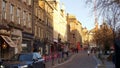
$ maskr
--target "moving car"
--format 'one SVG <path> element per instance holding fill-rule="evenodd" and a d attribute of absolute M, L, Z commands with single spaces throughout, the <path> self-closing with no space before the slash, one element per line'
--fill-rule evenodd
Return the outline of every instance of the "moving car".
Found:
<path fill-rule="evenodd" d="M 41 55 L 39 53 L 35 52 L 31 53 L 27 53 L 17 54 L 10 59 L 11 60 L 3 61 L 3 66 L 6 68 L 45 68 L 45 64 L 44 59 L 42 59 Z"/>

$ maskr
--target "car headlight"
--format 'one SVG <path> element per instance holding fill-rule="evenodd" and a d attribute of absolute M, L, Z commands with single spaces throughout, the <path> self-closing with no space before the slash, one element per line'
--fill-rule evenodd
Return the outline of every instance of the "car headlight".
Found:
<path fill-rule="evenodd" d="M 27 65 L 23 65 L 25 66 L 21 66 L 18 68 L 27 68 L 29 66 Z"/>
<path fill-rule="evenodd" d="M 0 68 L 6 68 L 2 65 L 0 65 Z"/>

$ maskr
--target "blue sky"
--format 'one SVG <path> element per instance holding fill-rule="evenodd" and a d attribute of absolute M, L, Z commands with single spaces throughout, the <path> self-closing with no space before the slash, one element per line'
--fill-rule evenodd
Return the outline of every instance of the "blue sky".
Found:
<path fill-rule="evenodd" d="M 83 27 L 85 27 L 89 30 L 93 28 L 94 28 L 94 18 L 93 13 L 90 7 L 85 4 L 85 0 L 60 0 L 60 2 L 63 2 L 65 6 L 66 10 L 66 13 L 73 14 L 76 16 L 77 20 L 81 22 Z"/>

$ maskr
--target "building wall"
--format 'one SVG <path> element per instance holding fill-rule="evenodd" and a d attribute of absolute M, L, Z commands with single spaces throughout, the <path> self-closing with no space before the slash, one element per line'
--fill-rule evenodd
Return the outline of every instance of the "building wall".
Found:
<path fill-rule="evenodd" d="M 34 14 L 35 24 L 34 23 L 35 26 L 34 27 L 35 31 L 34 29 L 35 39 L 39 41 L 39 42 L 38 46 L 37 44 L 33 46 L 35 46 L 35 47 L 40 49 L 41 50 L 41 54 L 49 54 L 49 50 L 51 50 L 49 48 L 53 40 L 53 19 L 52 15 L 53 9 L 50 4 L 46 1 L 39 1 L 39 0 L 35 2 L 34 5 L 34 12 L 35 16 Z M 33 42 L 36 43 L 38 42 Z"/>
<path fill-rule="evenodd" d="M 86 28 L 82 28 L 82 39 L 83 47 L 88 45 L 88 30 Z"/>
<path fill-rule="evenodd" d="M 53 40 L 53 7 L 48 3 L 50 2 L 45 1 L 45 13 L 46 17 L 45 15 L 46 19 L 45 17 L 46 25 L 46 38 L 50 41 L 52 42 Z"/>
<path fill-rule="evenodd" d="M 54 33 L 53 31 L 53 37 L 54 41 L 58 41 L 58 37 L 61 38 L 62 43 L 63 42 L 67 41 L 67 26 L 66 15 L 64 14 L 65 10 L 63 9 L 62 8 L 63 12 L 63 14 L 60 7 L 60 3 L 59 0 L 55 1 L 51 1 L 53 2 L 50 4 L 52 4 L 54 8 L 53 15 L 53 29 Z M 54 4 L 55 4 L 55 5 L 54 6 Z"/>
<path fill-rule="evenodd" d="M 68 12 L 66 17 L 67 23 L 67 41 L 69 44 L 70 46 L 70 28 L 69 19 L 68 15 L 69 16 Z"/>
<path fill-rule="evenodd" d="M 34 2 L 34 21 L 35 19 L 34 23 L 35 21 L 34 28 L 35 29 L 34 32 L 35 38 L 38 39 L 43 40 L 44 36 L 44 34 L 42 34 L 46 32 L 44 32 L 45 30 L 45 14 L 44 16 L 45 12 L 44 9 L 43 9 L 40 7 L 38 2 L 40 2 L 38 1 L 36 2 Z"/>
<path fill-rule="evenodd" d="M 3 28 L 0 28 L 0 35 L 6 35 L 12 39 L 17 46 L 18 47 L 16 47 L 13 49 L 11 50 L 15 52 L 13 53 L 20 53 L 22 50 L 22 38 L 23 40 L 22 36 L 22 32 L 32 33 L 32 23 L 31 19 L 32 15 L 31 10 L 31 3 L 33 2 L 28 2 L 32 0 L 26 1 L 28 0 L 24 1 L 26 0 L 0 0 L 1 5 L 0 8 L 0 24 L 5 27 L 7 26 L 9 29 L 6 30 L 5 28 L 3 31 Z M 5 5 L 6 5 L 4 9 L 3 10 L 4 5 L 3 3 L 5 3 Z M 25 13 L 23 16 L 23 12 L 25 11 Z M 10 52 L 9 50 L 8 54 Z M 5 12 L 5 16 L 4 14 Z M 8 34 L 5 34 L 6 33 Z M 12 57 L 12 54 L 11 55 Z"/>
<path fill-rule="evenodd" d="M 82 45 L 82 29 L 81 31 L 82 27 L 82 26 L 80 22 L 78 20 L 77 23 L 76 28 L 77 30 L 76 35 L 76 39 L 77 45 L 79 42 L 79 45 Z"/>
<path fill-rule="evenodd" d="M 75 47 L 76 45 L 76 19 L 74 15 L 69 14 L 68 17 L 68 21 L 70 25 L 70 39 L 71 47 Z"/>
<path fill-rule="evenodd" d="M 45 24 L 46 22 L 45 31 L 46 35 L 45 36 L 45 42 L 46 40 L 45 45 L 45 53 L 43 53 L 49 55 L 50 53 L 50 48 L 53 42 L 53 8 L 49 3 L 48 1 L 45 1 Z"/>
<path fill-rule="evenodd" d="M 67 41 L 67 23 L 66 18 L 64 18 L 61 14 L 59 18 L 60 18 L 60 20 L 58 25 L 59 27 L 59 32 L 62 43 L 63 42 Z"/>
<path fill-rule="evenodd" d="M 2 0 L 0 0 L 0 5 L 1 3 L 0 10 L 0 23 L 2 19 Z"/>
<path fill-rule="evenodd" d="M 78 47 L 79 45 L 79 48 L 81 44 L 82 46 L 82 24 L 78 21 L 74 15 L 70 14 L 68 14 L 67 17 L 68 20 L 67 21 L 70 26 L 70 33 L 69 34 L 70 38 L 68 39 L 70 39 L 71 47 Z"/>

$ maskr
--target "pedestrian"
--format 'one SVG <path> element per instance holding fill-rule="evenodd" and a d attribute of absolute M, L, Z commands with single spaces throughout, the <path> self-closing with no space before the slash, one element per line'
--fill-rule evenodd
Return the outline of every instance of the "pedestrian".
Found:
<path fill-rule="evenodd" d="M 78 49 L 79 50 L 76 46 L 76 53 L 78 53 Z"/>
<path fill-rule="evenodd" d="M 62 45 L 58 45 L 58 63 L 61 63 L 62 61 L 62 55 L 63 57 L 62 52 L 63 52 Z"/>
<path fill-rule="evenodd" d="M 54 65 L 54 56 L 55 50 L 54 43 L 51 47 L 51 53 L 52 65 Z"/>
<path fill-rule="evenodd" d="M 90 54 L 90 50 L 88 50 L 87 54 L 88 52 L 88 57 Z"/>
<path fill-rule="evenodd" d="M 69 49 L 68 51 L 68 47 L 69 46 L 65 45 L 65 50 L 64 51 L 67 57 L 68 57 L 68 53 Z"/>

